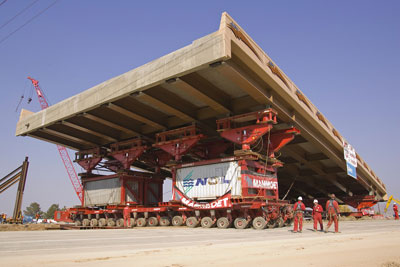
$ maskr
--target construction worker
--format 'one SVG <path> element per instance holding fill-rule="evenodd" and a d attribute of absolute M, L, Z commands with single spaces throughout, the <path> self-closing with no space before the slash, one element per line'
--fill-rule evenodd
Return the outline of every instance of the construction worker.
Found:
<path fill-rule="evenodd" d="M 124 208 L 123 212 L 124 222 L 124 226 L 126 227 L 130 227 L 130 213 L 129 202 L 128 205 Z"/>
<path fill-rule="evenodd" d="M 302 198 L 300 195 L 298 198 L 298 203 L 297 201 L 294 205 L 294 214 L 295 212 L 294 221 L 294 228 L 293 232 L 295 233 L 297 232 L 301 233 L 302 232 L 303 214 L 305 210 L 305 206 L 303 202 L 302 203 Z"/>
<path fill-rule="evenodd" d="M 399 220 L 398 208 L 396 204 L 393 204 L 393 209 L 395 217 L 395 220 Z"/>
<path fill-rule="evenodd" d="M 326 206 L 327 215 L 329 220 L 325 232 L 326 234 L 332 223 L 333 222 L 334 222 L 335 228 L 335 233 L 338 233 L 338 217 L 340 212 L 338 203 L 335 199 L 335 195 L 333 194 L 331 194 L 331 198 L 327 201 Z"/>
<path fill-rule="evenodd" d="M 36 225 L 38 222 L 38 220 L 40 217 L 39 213 L 36 213 L 35 215 L 36 221 Z"/>
<path fill-rule="evenodd" d="M 314 222 L 314 231 L 317 231 L 317 224 L 319 223 L 321 230 L 322 231 L 323 231 L 323 227 L 322 216 L 323 209 L 321 205 L 319 204 L 317 199 L 315 199 L 313 208 L 312 215 Z"/>
<path fill-rule="evenodd" d="M 3 222 L 3 212 L 0 216 L 0 224 L 4 223 Z"/>
<path fill-rule="evenodd" d="M 7 214 L 3 213 L 2 217 L 3 219 L 3 223 L 7 223 Z"/>

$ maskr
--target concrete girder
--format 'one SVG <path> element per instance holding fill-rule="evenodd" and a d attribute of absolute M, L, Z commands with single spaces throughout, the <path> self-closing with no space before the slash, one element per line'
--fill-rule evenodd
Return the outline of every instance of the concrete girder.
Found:
<path fill-rule="evenodd" d="M 100 145 L 86 140 L 84 140 L 81 138 L 75 137 L 68 134 L 62 133 L 58 131 L 53 130 L 48 128 L 43 128 L 42 131 L 51 135 L 56 136 L 60 138 L 72 141 L 85 146 L 94 147 L 98 146 Z"/>
<path fill-rule="evenodd" d="M 61 122 L 62 124 L 80 131 L 85 132 L 90 134 L 95 135 L 110 142 L 116 142 L 117 140 L 117 139 L 99 132 L 98 131 L 94 131 L 86 127 L 81 126 L 64 120 L 64 121 Z"/>
<path fill-rule="evenodd" d="M 135 120 L 151 126 L 152 127 L 158 130 L 162 130 L 167 128 L 166 127 L 143 116 L 137 114 L 129 110 L 115 104 L 111 103 L 107 105 L 107 107 L 119 113 L 131 118 Z"/>
<path fill-rule="evenodd" d="M 321 160 L 330 159 L 323 153 L 315 153 L 313 154 L 309 153 L 305 155 L 306 160 L 310 162 L 311 161 L 317 161 Z"/>
<path fill-rule="evenodd" d="M 185 113 L 177 109 L 174 105 L 170 105 L 163 102 L 163 101 L 144 93 L 139 93 L 137 97 L 139 100 L 143 100 L 151 105 L 153 105 L 164 111 L 169 114 L 171 114 L 181 119 L 182 121 L 187 123 L 195 120 L 195 118 L 185 114 Z"/>
<path fill-rule="evenodd" d="M 218 114 L 229 114 L 230 110 L 220 103 L 201 91 L 197 88 L 194 87 L 183 80 L 178 78 L 175 82 L 171 83 L 174 87 L 179 89 L 188 93 L 194 97 L 198 100 L 211 107 Z"/>
<path fill-rule="evenodd" d="M 117 129 L 129 135 L 138 136 L 142 135 L 141 134 L 137 132 L 120 125 L 102 118 L 98 116 L 87 113 L 84 113 L 83 116 L 85 116 L 87 118 L 113 128 Z"/>
<path fill-rule="evenodd" d="M 311 161 L 311 162 L 306 159 L 307 154 L 304 150 L 299 147 L 294 148 L 293 146 L 291 147 L 284 147 L 283 150 L 301 164 L 311 169 L 316 174 L 326 178 L 325 180 L 326 180 L 334 185 L 339 189 L 350 196 L 354 195 L 353 194 L 352 192 L 338 182 L 333 174 L 329 174 L 324 171 L 325 167 L 319 162 L 315 161 Z M 315 175 L 313 174 L 308 174 L 311 175 Z"/>
<path fill-rule="evenodd" d="M 69 148 L 73 150 L 81 150 L 89 148 L 83 145 L 69 140 L 65 140 L 60 138 L 60 137 L 52 135 L 47 132 L 41 131 L 43 130 L 39 130 L 32 133 L 27 134 L 27 136 L 30 136 L 35 138 L 41 140 L 52 143 L 58 145 L 63 142 L 63 146 Z"/>
<path fill-rule="evenodd" d="M 192 95 L 199 100 L 209 106 L 219 114 L 230 114 L 231 112 L 229 105 L 229 101 L 230 97 L 198 74 L 197 73 L 193 73 L 177 79 L 172 85 Z"/>

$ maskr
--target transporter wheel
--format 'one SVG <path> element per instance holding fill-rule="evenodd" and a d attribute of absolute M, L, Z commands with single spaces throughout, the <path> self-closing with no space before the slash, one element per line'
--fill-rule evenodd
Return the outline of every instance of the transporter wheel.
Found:
<path fill-rule="evenodd" d="M 280 217 L 277 221 L 277 225 L 280 229 L 281 228 L 284 226 L 284 222 L 283 218 Z"/>
<path fill-rule="evenodd" d="M 241 217 L 234 219 L 234 225 L 236 229 L 245 229 L 247 227 L 248 223 L 246 219 L 242 217 Z"/>
<path fill-rule="evenodd" d="M 211 228 L 213 226 L 213 222 L 212 218 L 208 217 L 203 217 L 201 220 L 201 226 L 204 228 Z"/>
<path fill-rule="evenodd" d="M 291 226 L 293 222 L 293 219 L 287 219 L 285 223 L 283 224 L 286 226 Z"/>
<path fill-rule="evenodd" d="M 217 221 L 217 227 L 221 229 L 225 229 L 229 227 L 230 223 L 227 217 L 220 217 Z"/>
<path fill-rule="evenodd" d="M 182 226 L 183 224 L 183 220 L 182 216 L 174 216 L 172 220 L 172 225 L 175 226 Z"/>
<path fill-rule="evenodd" d="M 259 230 L 261 230 L 265 228 L 266 226 L 266 220 L 262 217 L 255 217 L 257 218 L 253 219 L 252 226 L 253 224 L 254 229 Z"/>
<path fill-rule="evenodd" d="M 136 220 L 134 218 L 130 218 L 130 227 L 132 227 L 132 228 L 136 226 Z"/>
<path fill-rule="evenodd" d="M 139 227 L 145 227 L 147 222 L 146 223 L 146 219 L 144 218 L 140 218 L 138 219 L 137 220 L 136 225 Z"/>
<path fill-rule="evenodd" d="M 169 217 L 161 217 L 160 220 L 160 226 L 168 226 L 170 225 L 170 221 Z"/>
<path fill-rule="evenodd" d="M 98 220 L 96 219 L 91 219 L 90 221 L 90 225 L 91 227 L 95 227 L 98 226 Z"/>
<path fill-rule="evenodd" d="M 105 218 L 100 218 L 98 221 L 98 226 L 101 227 L 105 227 L 107 224 L 107 222 Z"/>
<path fill-rule="evenodd" d="M 82 226 L 86 227 L 89 226 L 90 226 L 90 222 L 89 219 L 83 219 L 82 222 Z"/>
<path fill-rule="evenodd" d="M 82 222 L 80 220 L 76 220 L 75 222 L 75 226 L 81 226 L 82 224 Z"/>
<path fill-rule="evenodd" d="M 107 226 L 112 227 L 114 227 L 116 224 L 115 220 L 113 218 L 109 218 L 107 221 Z"/>
<path fill-rule="evenodd" d="M 270 228 L 275 228 L 277 225 L 277 221 L 275 220 L 270 220 L 267 224 L 267 228 L 272 229 Z"/>
<path fill-rule="evenodd" d="M 157 217 L 150 217 L 148 220 L 148 226 L 149 226 L 153 227 L 158 225 L 159 222 L 158 221 Z"/>
<path fill-rule="evenodd" d="M 124 219 L 122 218 L 118 219 L 117 218 L 116 225 L 118 227 L 124 227 Z"/>
<path fill-rule="evenodd" d="M 187 226 L 191 228 L 195 228 L 198 224 L 198 221 L 196 217 L 189 217 L 188 219 L 187 217 L 186 224 Z"/>

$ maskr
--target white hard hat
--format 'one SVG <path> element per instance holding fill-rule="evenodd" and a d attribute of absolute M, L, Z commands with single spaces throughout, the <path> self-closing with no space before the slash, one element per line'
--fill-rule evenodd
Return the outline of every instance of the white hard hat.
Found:
<path fill-rule="evenodd" d="M 299 195 L 298 200 L 303 200 L 301 196 L 300 197 Z"/>
<path fill-rule="evenodd" d="M 317 203 L 318 203 L 318 200 L 316 199 L 312 202 Z"/>

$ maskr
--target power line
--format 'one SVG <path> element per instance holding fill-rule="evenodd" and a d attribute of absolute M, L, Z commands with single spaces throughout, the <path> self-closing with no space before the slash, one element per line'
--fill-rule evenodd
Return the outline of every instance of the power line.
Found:
<path fill-rule="evenodd" d="M 25 11 L 35 4 L 35 3 L 39 1 L 40 0 L 36 0 L 34 1 L 23 9 L 18 13 L 10 19 L 1 25 L 0 28 L 1 30 L 4 27 L 20 15 Z"/>
<path fill-rule="evenodd" d="M 6 1 L 7 3 L 7 0 L 3 0 L 0 4 L 0 6 L 4 4 Z"/>
<path fill-rule="evenodd" d="M 42 14 L 49 9 L 59 1 L 60 0 L 57 0 L 55 1 L 47 7 L 38 13 L 30 19 L 15 30 L 13 31 L 5 37 L 4 38 L 0 40 L 0 44 L 7 40 L 10 37 L 15 33 L 21 29 L 32 21 L 36 18 L 40 16 Z"/>

